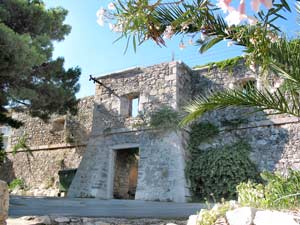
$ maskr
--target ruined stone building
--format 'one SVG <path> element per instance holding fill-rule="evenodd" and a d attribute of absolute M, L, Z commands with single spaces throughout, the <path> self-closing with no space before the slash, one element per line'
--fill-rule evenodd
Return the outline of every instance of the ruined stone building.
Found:
<path fill-rule="evenodd" d="M 13 113 L 14 118 L 24 121 L 25 125 L 17 130 L 2 127 L 6 140 L 8 158 L 4 164 L 0 166 L 0 179 L 10 181 L 16 178 L 22 178 L 28 187 L 27 194 L 38 195 L 57 195 L 58 171 L 63 169 L 78 168 L 68 192 L 68 196 L 75 197 L 94 197 L 106 199 L 116 198 L 184 202 L 190 198 L 189 183 L 185 177 L 185 163 L 189 156 L 186 148 L 187 132 L 183 130 L 152 129 L 148 127 L 135 126 L 139 120 L 138 112 L 151 112 L 163 106 L 169 106 L 176 110 L 181 110 L 184 105 L 200 93 L 204 93 L 211 88 L 229 88 L 251 82 L 258 87 L 262 85 L 256 74 L 250 71 L 242 64 L 237 65 L 232 72 L 205 68 L 193 70 L 181 62 L 170 62 L 144 68 L 138 67 L 105 75 L 98 78 L 102 85 L 96 84 L 95 95 L 81 99 L 79 105 L 79 111 L 77 116 L 53 117 L 49 123 L 45 123 L 36 118 L 31 118 L 27 115 L 22 113 Z M 285 170 L 290 167 L 300 169 L 300 154 L 298 150 L 300 138 L 300 127 L 298 118 L 283 115 L 279 116 L 266 116 L 263 112 L 247 115 L 247 120 L 233 127 L 231 122 L 240 118 L 243 114 L 237 109 L 227 109 L 222 111 L 216 111 L 204 116 L 201 120 L 209 121 L 219 127 L 222 132 L 214 139 L 200 145 L 203 149 L 232 142 L 241 138 L 247 140 L 252 147 L 251 158 L 258 166 L 260 170 Z M 13 148 L 20 140 L 27 143 L 31 151 L 19 150 L 17 154 L 12 154 Z"/>

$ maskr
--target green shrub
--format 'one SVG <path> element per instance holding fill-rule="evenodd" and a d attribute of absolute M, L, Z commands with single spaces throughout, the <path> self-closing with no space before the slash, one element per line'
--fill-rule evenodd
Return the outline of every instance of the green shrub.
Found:
<path fill-rule="evenodd" d="M 219 148 L 203 151 L 199 150 L 198 156 L 195 153 L 191 161 L 187 162 L 186 172 L 191 184 L 191 190 L 194 196 L 200 199 L 219 200 L 223 198 L 228 199 L 232 199 L 236 198 L 236 186 L 240 183 L 249 180 L 258 181 L 259 175 L 255 165 L 251 162 L 249 158 L 250 146 L 244 142 L 238 142 L 232 145 L 227 145 Z"/>
<path fill-rule="evenodd" d="M 200 153 L 198 147 L 202 142 L 217 135 L 219 132 L 218 128 L 212 124 L 208 123 L 205 123 L 201 122 L 202 123 L 196 123 L 191 125 L 191 130 L 189 138 L 188 147 L 188 149 L 192 155 L 197 155 Z"/>
<path fill-rule="evenodd" d="M 221 70 L 228 70 L 229 74 L 232 74 L 234 69 L 243 59 L 243 57 L 242 56 L 238 56 L 236 57 L 235 57 L 228 59 L 222 61 L 209 63 L 202 65 L 197 65 L 192 68 L 196 69 L 206 67 L 208 67 L 208 70 L 210 70 L 214 67 L 215 67 Z"/>
<path fill-rule="evenodd" d="M 234 209 L 234 204 L 228 201 L 223 202 L 219 203 L 217 203 L 214 207 L 209 209 L 209 206 L 208 209 L 202 209 L 199 214 L 197 224 L 206 225 L 214 225 L 217 219 L 225 216 L 226 212 L 230 210 Z"/>
<path fill-rule="evenodd" d="M 16 178 L 18 179 L 15 179 L 11 182 L 9 184 L 9 190 L 13 190 L 17 188 L 21 189 L 25 189 L 26 185 L 25 187 L 25 183 L 23 179 L 22 179 Z"/>
<path fill-rule="evenodd" d="M 179 112 L 168 106 L 164 106 L 155 111 L 150 114 L 150 121 L 149 123 L 150 127 L 155 128 L 166 128 L 177 129 L 181 118 Z"/>
<path fill-rule="evenodd" d="M 296 171 L 290 170 L 288 176 L 283 176 L 278 173 L 273 174 L 269 172 L 265 172 L 261 174 L 262 179 L 266 182 L 264 184 L 256 184 L 251 182 L 245 183 L 241 183 L 237 188 L 239 201 L 241 205 L 255 207 L 259 208 L 278 209 L 288 209 L 299 208 L 300 204 L 300 172 Z"/>
<path fill-rule="evenodd" d="M 30 152 L 30 148 L 28 147 L 26 143 L 28 139 L 27 134 L 25 134 L 21 136 L 16 144 L 14 145 L 12 151 L 14 156 L 19 150 L 24 150 Z"/>

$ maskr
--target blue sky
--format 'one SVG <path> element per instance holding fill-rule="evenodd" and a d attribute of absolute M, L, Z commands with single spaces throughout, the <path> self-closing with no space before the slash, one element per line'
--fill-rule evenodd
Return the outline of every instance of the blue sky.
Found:
<path fill-rule="evenodd" d="M 61 6 L 69 11 L 65 23 L 72 25 L 72 30 L 65 40 L 55 44 L 54 57 L 61 56 L 65 58 L 65 68 L 79 66 L 82 70 L 82 74 L 80 80 L 81 89 L 76 97 L 82 97 L 94 94 L 94 84 L 88 80 L 90 75 L 99 76 L 111 72 L 135 66 L 146 66 L 162 62 L 171 61 L 173 53 L 175 56 L 175 60 L 181 60 L 190 66 L 199 65 L 214 61 L 219 61 L 223 59 L 232 57 L 241 54 L 241 49 L 237 47 L 227 47 L 227 43 L 222 43 L 213 48 L 206 53 L 201 55 L 198 51 L 199 47 L 195 46 L 188 46 L 184 50 L 180 50 L 178 45 L 180 41 L 179 37 L 173 39 L 167 42 L 167 47 L 158 47 L 154 42 L 149 41 L 144 44 L 139 46 L 135 54 L 131 47 L 124 55 L 124 49 L 126 44 L 125 40 L 123 40 L 113 43 L 118 37 L 118 34 L 111 32 L 107 25 L 101 28 L 96 22 L 96 12 L 101 6 L 106 7 L 110 1 L 102 0 L 90 0 L 86 1 L 80 0 L 45 0 L 46 6 L 51 7 Z M 290 20 L 281 23 L 284 30 L 295 32 L 297 27 L 296 22 L 296 12 L 288 16 Z"/>

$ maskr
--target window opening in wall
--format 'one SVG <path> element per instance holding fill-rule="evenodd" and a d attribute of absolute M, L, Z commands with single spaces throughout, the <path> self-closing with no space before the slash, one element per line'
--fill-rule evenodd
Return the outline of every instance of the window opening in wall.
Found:
<path fill-rule="evenodd" d="M 131 93 L 126 95 L 125 95 L 120 98 L 120 114 L 125 117 L 137 117 L 139 112 L 139 94 L 137 93 Z"/>
<path fill-rule="evenodd" d="M 138 111 L 139 107 L 139 97 L 136 97 L 131 99 L 130 115 L 132 117 L 137 117 L 138 115 L 139 109 Z"/>
<path fill-rule="evenodd" d="M 135 199 L 135 195 L 137 186 L 138 171 L 139 153 L 139 149 L 137 148 L 132 148 L 128 149 L 123 149 L 115 150 L 116 155 L 115 162 L 115 169 L 113 189 L 113 197 L 116 199 Z"/>

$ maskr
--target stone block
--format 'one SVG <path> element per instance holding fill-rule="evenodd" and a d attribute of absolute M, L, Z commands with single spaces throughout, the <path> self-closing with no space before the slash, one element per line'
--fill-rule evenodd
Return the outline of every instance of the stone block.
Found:
<path fill-rule="evenodd" d="M 70 222 L 70 219 L 66 217 L 57 217 L 59 218 L 55 218 L 54 221 L 58 223 L 66 223 Z"/>
<path fill-rule="evenodd" d="M 297 225 L 299 224 L 295 221 L 293 216 L 289 214 L 281 212 L 275 211 L 258 211 L 255 216 L 253 223 L 255 225 Z"/>
<path fill-rule="evenodd" d="M 249 207 L 240 207 L 242 208 L 237 208 L 237 209 L 226 212 L 226 218 L 229 224 L 230 225 L 252 225 L 253 220 L 255 216 L 257 209 Z"/>
<path fill-rule="evenodd" d="M 6 182 L 0 180 L 0 224 L 2 225 L 6 225 L 6 220 L 8 217 L 9 200 L 9 196 L 8 187 Z"/>
<path fill-rule="evenodd" d="M 197 225 L 197 223 L 198 215 L 193 215 L 189 216 L 189 218 L 187 224 L 188 225 Z"/>

